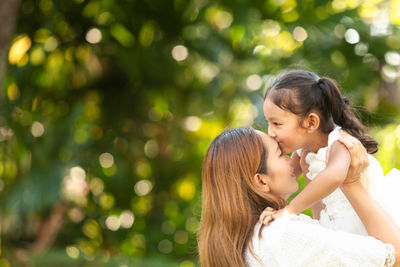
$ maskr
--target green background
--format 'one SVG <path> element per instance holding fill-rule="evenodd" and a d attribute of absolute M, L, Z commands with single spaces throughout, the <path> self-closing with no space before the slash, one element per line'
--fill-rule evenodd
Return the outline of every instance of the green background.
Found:
<path fill-rule="evenodd" d="M 334 78 L 359 112 L 360 116 L 380 145 L 377 156 L 387 173 L 393 167 L 400 168 L 400 92 L 398 84 L 400 72 L 400 1 L 376 1 L 338 0 L 333 1 L 257 0 L 250 1 L 238 0 L 25 0 L 20 2 L 6 58 L 8 68 L 4 76 L 0 99 L 0 195 L 1 251 L 0 266 L 198 266 L 196 235 L 200 217 L 201 162 L 210 140 L 227 127 L 250 126 L 263 130 L 268 129 L 262 111 L 263 91 L 277 73 L 286 68 L 301 68 Z"/>

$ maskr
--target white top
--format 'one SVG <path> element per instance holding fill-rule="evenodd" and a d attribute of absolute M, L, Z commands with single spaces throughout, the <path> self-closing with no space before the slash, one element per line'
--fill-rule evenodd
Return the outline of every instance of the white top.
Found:
<path fill-rule="evenodd" d="M 364 186 L 371 195 L 386 211 L 396 222 L 400 227 L 400 211 L 398 204 L 400 201 L 400 195 L 397 188 L 400 188 L 400 173 L 397 169 L 393 169 L 388 175 L 384 176 L 382 168 L 379 162 L 373 156 L 368 155 L 370 165 L 361 173 L 360 180 Z M 320 225 L 336 230 L 340 230 L 355 234 L 368 235 L 366 230 L 360 219 L 339 187 L 322 200 L 324 207 L 320 214 Z M 308 153 L 305 160 L 309 167 L 309 171 L 306 175 L 312 181 L 320 172 L 326 168 L 327 154 L 332 144 L 339 139 L 342 129 L 338 126 L 329 134 L 328 141 L 328 146 L 319 149 L 317 153 Z"/>
<path fill-rule="evenodd" d="M 338 266 L 361 266 L 365 267 L 372 266 L 393 266 L 395 261 L 394 254 L 394 246 L 386 244 L 372 237 L 352 234 L 341 231 L 337 231 L 323 227 L 316 221 L 305 215 L 295 215 L 285 212 L 282 216 L 278 218 L 268 226 L 264 226 L 261 232 L 261 238 L 259 238 L 260 224 L 256 224 L 250 246 L 252 245 L 253 251 L 259 259 L 261 263 L 254 257 L 248 247 L 246 251 L 246 262 L 248 266 L 277 266 L 289 267 Z"/>

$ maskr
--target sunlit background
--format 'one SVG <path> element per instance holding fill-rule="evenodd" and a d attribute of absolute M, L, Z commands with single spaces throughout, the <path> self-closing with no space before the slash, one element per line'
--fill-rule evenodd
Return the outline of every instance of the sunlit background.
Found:
<path fill-rule="evenodd" d="M 362 119 L 371 129 L 370 133 L 381 143 L 377 156 L 387 173 L 393 167 L 400 168 L 400 1 L 356 0 L 315 1 L 275 0 L 239 1 L 186 0 L 22 0 L 15 15 L 16 21 L 6 58 L 8 68 L 4 75 L 0 107 L 0 203 L 1 213 L 0 266 L 102 266 L 198 266 L 196 235 L 200 218 L 201 162 L 210 140 L 227 127 L 252 126 L 265 131 L 267 126 L 262 113 L 263 91 L 279 71 L 288 68 L 301 68 L 334 78 L 359 112 Z"/>

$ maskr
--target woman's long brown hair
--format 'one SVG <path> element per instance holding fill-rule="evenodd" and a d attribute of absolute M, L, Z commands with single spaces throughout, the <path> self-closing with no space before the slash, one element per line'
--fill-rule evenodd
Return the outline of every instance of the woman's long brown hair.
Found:
<path fill-rule="evenodd" d="M 207 267 L 222 266 L 246 266 L 245 257 L 245 252 L 253 234 L 255 225 L 262 211 L 268 206 L 277 209 L 285 206 L 285 201 L 276 196 L 261 191 L 253 184 L 253 178 L 256 173 L 267 173 L 266 165 L 267 153 L 260 136 L 251 128 L 239 128 L 226 131 L 216 137 L 209 147 L 204 159 L 202 173 L 202 209 L 200 226 L 198 236 L 198 243 L 201 266 Z"/>

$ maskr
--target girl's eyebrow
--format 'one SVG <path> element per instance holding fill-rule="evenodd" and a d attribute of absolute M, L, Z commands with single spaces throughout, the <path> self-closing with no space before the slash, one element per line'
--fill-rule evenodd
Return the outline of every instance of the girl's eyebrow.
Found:
<path fill-rule="evenodd" d="M 278 120 L 280 118 L 275 117 L 271 116 L 273 117 L 268 117 L 269 120 Z"/>

